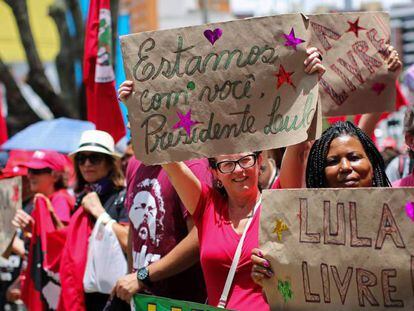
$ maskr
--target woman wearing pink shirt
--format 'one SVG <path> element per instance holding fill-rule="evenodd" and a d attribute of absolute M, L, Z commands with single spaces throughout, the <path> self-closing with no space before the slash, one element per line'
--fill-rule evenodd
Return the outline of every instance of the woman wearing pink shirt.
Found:
<path fill-rule="evenodd" d="M 258 246 L 258 233 L 261 205 L 259 184 L 259 176 L 262 159 L 260 152 L 248 152 L 219 156 L 209 159 L 210 165 L 215 182 L 215 188 L 210 188 L 203 185 L 183 162 L 164 164 L 163 167 L 167 172 L 172 183 L 189 213 L 192 215 L 198 231 L 200 247 L 200 259 L 205 279 L 208 297 L 208 303 L 215 306 L 219 305 L 234 310 L 270 310 L 260 286 L 254 283 L 251 277 L 252 262 L 250 258 L 252 249 Z M 310 73 L 324 70 L 315 48 L 310 48 L 308 52 L 308 57 L 305 61 L 305 72 Z M 239 261 L 235 265 L 234 276 L 229 285 L 228 295 L 223 295 L 226 282 L 239 242 L 243 237 Z"/>
<path fill-rule="evenodd" d="M 258 230 L 260 215 L 260 201 L 259 176 L 262 159 L 260 153 L 247 152 L 228 155 L 224 155 L 209 159 L 210 166 L 216 185 L 212 188 L 203 185 L 186 165 L 184 162 L 163 164 L 163 166 L 186 209 L 192 215 L 198 231 L 200 247 L 200 259 L 206 284 L 209 305 L 217 305 L 221 299 L 221 306 L 234 310 L 270 310 L 261 287 L 253 282 L 251 275 L 252 264 L 250 258 L 252 249 L 258 246 Z M 306 73 L 323 72 L 324 68 L 321 64 L 320 55 L 314 47 L 307 50 L 308 56 L 304 63 Z M 240 254 L 240 258 L 236 266 L 234 277 L 230 283 L 227 299 L 223 299 L 222 294 L 238 244 L 243 235 L 245 235 Z M 119 98 L 126 99 L 132 92 L 133 85 L 132 81 L 126 81 L 119 87 Z"/>

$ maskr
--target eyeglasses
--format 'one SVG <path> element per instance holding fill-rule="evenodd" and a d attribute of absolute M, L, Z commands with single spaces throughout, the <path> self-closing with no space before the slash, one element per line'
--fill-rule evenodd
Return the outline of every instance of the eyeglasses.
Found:
<path fill-rule="evenodd" d="M 28 171 L 29 174 L 34 175 L 49 174 L 53 171 L 52 170 L 51 168 L 35 169 L 29 168 Z"/>
<path fill-rule="evenodd" d="M 214 168 L 217 168 L 220 172 L 224 174 L 228 174 L 232 173 L 235 169 L 237 163 L 241 168 L 245 169 L 249 168 L 255 165 L 257 158 L 256 154 L 249 154 L 237 160 L 231 161 L 233 160 L 227 160 L 215 163 Z"/>
<path fill-rule="evenodd" d="M 100 163 L 105 159 L 105 155 L 101 153 L 94 153 L 86 154 L 80 153 L 75 156 L 75 161 L 80 165 L 84 165 L 86 162 L 86 160 L 90 160 L 88 161 L 93 165 L 99 164 Z"/>

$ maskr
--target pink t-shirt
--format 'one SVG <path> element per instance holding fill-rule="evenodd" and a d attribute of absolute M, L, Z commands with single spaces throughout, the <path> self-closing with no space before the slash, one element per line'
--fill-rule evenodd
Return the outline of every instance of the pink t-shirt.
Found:
<path fill-rule="evenodd" d="M 414 187 L 414 173 L 411 174 L 401 179 L 394 181 L 392 184 L 393 187 Z"/>
<path fill-rule="evenodd" d="M 270 189 L 282 189 L 280 181 L 280 179 L 281 178 L 277 177 L 274 182 L 271 186 Z"/>
<path fill-rule="evenodd" d="M 73 196 L 68 193 L 66 189 L 61 189 L 61 190 L 54 192 L 49 198 L 53 207 L 54 208 L 57 215 L 62 222 L 68 224 L 70 220 L 71 216 L 71 212 L 74 206 L 75 202 L 75 200 Z"/>
<path fill-rule="evenodd" d="M 241 235 L 235 232 L 229 220 L 227 200 L 219 192 L 204 185 L 202 191 L 199 202 L 193 217 L 198 230 L 200 249 L 200 258 L 206 284 L 209 304 L 217 306 Z M 269 306 L 266 302 L 260 286 L 254 283 L 251 277 L 252 262 L 251 261 L 251 253 L 252 249 L 258 247 L 258 236 L 260 213 L 261 207 L 259 207 L 247 232 L 242 251 L 227 302 L 226 308 L 232 310 L 269 310 Z"/>

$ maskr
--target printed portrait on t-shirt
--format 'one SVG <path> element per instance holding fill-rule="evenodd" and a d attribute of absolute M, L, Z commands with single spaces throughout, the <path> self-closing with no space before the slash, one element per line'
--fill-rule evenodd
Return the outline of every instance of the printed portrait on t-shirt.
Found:
<path fill-rule="evenodd" d="M 138 233 L 138 237 L 144 241 L 150 240 L 154 246 L 158 247 L 164 231 L 164 226 L 163 221 L 165 213 L 164 202 L 161 193 L 161 188 L 157 179 L 146 179 L 137 186 L 138 190 L 133 200 L 129 213 L 129 217 L 135 229 Z"/>

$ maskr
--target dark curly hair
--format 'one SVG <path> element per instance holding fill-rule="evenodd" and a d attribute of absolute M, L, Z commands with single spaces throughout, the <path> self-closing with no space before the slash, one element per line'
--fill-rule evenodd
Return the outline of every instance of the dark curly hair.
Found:
<path fill-rule="evenodd" d="M 309 153 L 306 171 L 306 182 L 307 188 L 326 188 L 328 187 L 325 174 L 325 168 L 327 164 L 327 156 L 332 140 L 338 137 L 346 135 L 356 137 L 361 143 L 371 163 L 374 173 L 372 187 L 389 187 L 391 186 L 385 172 L 385 167 L 383 159 L 372 140 L 359 128 L 349 121 L 337 122 L 323 132 L 322 136 L 314 143 Z"/>

